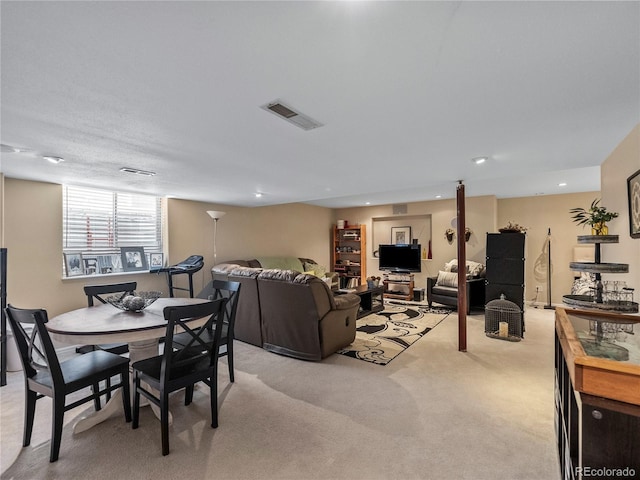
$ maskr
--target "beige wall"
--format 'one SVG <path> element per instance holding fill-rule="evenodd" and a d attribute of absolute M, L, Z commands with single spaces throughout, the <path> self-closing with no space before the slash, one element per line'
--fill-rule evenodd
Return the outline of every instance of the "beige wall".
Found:
<path fill-rule="evenodd" d="M 447 228 L 451 226 L 451 220 L 456 217 L 456 199 L 408 203 L 406 215 L 393 215 L 393 205 L 387 205 L 341 209 L 335 210 L 334 221 L 338 219 L 345 219 L 350 223 L 367 225 L 367 270 L 368 276 L 381 274 L 378 269 L 378 259 L 373 257 L 372 252 L 376 248 L 371 240 L 373 219 L 380 218 L 401 218 L 422 215 L 431 215 L 431 232 L 433 260 L 422 261 L 422 271 L 415 275 L 416 288 L 425 288 L 427 276 L 436 276 L 446 262 L 457 256 L 456 242 L 449 244 L 446 239 L 444 233 Z M 466 197 L 466 223 L 473 233 L 467 245 L 467 259 L 484 263 L 485 255 L 485 232 L 495 231 L 496 212 L 497 204 L 494 196 Z"/>
<path fill-rule="evenodd" d="M 619 235 L 619 244 L 602 245 L 602 262 L 629 263 L 629 274 L 613 274 L 603 275 L 603 280 L 622 280 L 627 282 L 630 286 L 635 288 L 635 302 L 640 301 L 640 238 L 634 238 L 630 237 L 627 183 L 627 178 L 640 169 L 640 124 L 638 124 L 602 164 L 601 186 L 602 198 L 601 204 L 611 210 L 619 213 L 619 217 L 609 222 L 609 233 Z"/>
<path fill-rule="evenodd" d="M 324 265 L 329 265 L 330 233 L 332 222 L 332 210 L 325 208 L 299 204 L 291 204 L 265 207 L 245 208 L 172 199 L 168 201 L 168 243 L 170 247 L 169 260 L 173 264 L 193 254 L 199 254 L 205 257 L 205 268 L 194 276 L 194 289 L 197 293 L 210 279 L 210 270 L 213 265 L 213 250 L 214 222 L 205 211 L 216 210 L 227 212 L 224 216 L 218 220 L 216 245 L 217 263 L 237 259 L 250 259 L 262 256 L 293 256 L 311 258 Z M 174 277 L 181 286 L 186 286 L 186 278 L 180 282 L 179 277 Z"/>
<path fill-rule="evenodd" d="M 217 249 L 218 261 L 274 255 L 289 255 L 309 257 L 329 267 L 331 226 L 338 218 L 366 225 L 369 237 L 374 218 L 403 218 L 393 215 L 392 205 L 333 210 L 300 204 L 247 208 L 171 199 L 167 201 L 166 234 L 168 263 L 175 263 L 195 253 L 205 256 L 205 268 L 194 277 L 194 289 L 197 293 L 209 280 L 209 272 L 213 262 L 213 221 L 205 212 L 212 209 L 228 212 L 218 223 Z M 96 278 L 62 279 L 62 211 L 62 186 L 0 177 L 0 227 L 4 237 L 2 245 L 8 248 L 8 301 L 20 307 L 44 307 L 53 315 L 86 305 L 82 289 L 83 284 L 136 280 L 140 290 L 167 290 L 164 275 L 135 273 Z M 570 222 L 569 209 L 578 206 L 587 207 L 599 192 L 496 200 L 494 196 L 466 198 L 467 224 L 474 232 L 467 245 L 467 259 L 483 262 L 485 257 L 485 232 L 493 232 L 510 220 L 529 227 L 527 238 L 526 300 L 534 299 L 536 285 L 546 288 L 545 277 L 536 276 L 535 261 L 540 255 L 547 229 L 552 230 L 552 303 L 561 303 L 561 297 L 570 291 L 573 274 L 568 268 L 577 236 L 588 232 Z M 630 274 L 618 276 L 640 291 L 640 239 L 631 239 L 628 233 L 626 178 L 640 168 L 640 125 L 608 157 L 602 167 L 603 205 L 620 213 L 620 217 L 610 223 L 611 233 L 620 234 L 620 244 L 603 247 L 603 260 L 630 263 Z M 449 245 L 443 235 L 456 215 L 455 199 L 409 203 L 406 216 L 430 216 L 433 260 L 423 262 L 423 270 L 416 278 L 417 287 L 423 288 L 427 276 L 435 276 L 445 263 L 456 256 L 456 244 Z M 370 276 L 379 270 L 368 237 L 367 269 Z M 186 276 L 175 278 L 178 285 L 186 286 Z M 540 303 L 546 302 L 546 292 L 542 292 Z M 419 232 L 420 239 L 426 232 Z"/>
<path fill-rule="evenodd" d="M 594 198 L 598 198 L 599 192 L 512 198 L 498 200 L 498 227 L 502 227 L 510 221 L 527 227 L 525 259 L 525 300 L 530 303 L 536 296 L 536 286 L 541 288 L 536 301 L 547 304 L 547 260 L 543 252 L 545 245 L 548 229 L 551 229 L 551 260 L 552 264 L 551 287 L 551 304 L 562 304 L 562 295 L 570 294 L 575 273 L 569 269 L 569 264 L 573 259 L 573 250 L 577 244 L 577 235 L 590 234 L 590 230 L 584 229 L 572 222 L 569 210 L 575 207 L 588 207 Z"/>
<path fill-rule="evenodd" d="M 3 222 L 4 216 L 4 181 L 5 179 L 4 174 L 0 173 L 0 247 L 4 247 L 4 220 Z"/>
<path fill-rule="evenodd" d="M 160 290 L 167 287 L 164 278 L 146 273 L 117 275 L 95 279 L 80 278 L 62 279 L 62 189 L 60 185 L 5 178 L 4 220 L 5 244 L 8 250 L 7 291 L 7 302 L 23 308 L 46 308 L 51 316 L 76 308 L 86 306 L 86 300 L 82 288 L 85 284 L 127 281 L 137 281 L 140 290 Z"/>
<path fill-rule="evenodd" d="M 165 253 L 171 265 L 195 253 L 205 256 L 205 267 L 194 276 L 194 292 L 199 292 L 210 279 L 210 269 L 213 264 L 213 221 L 205 211 L 212 209 L 226 211 L 226 215 L 218 222 L 217 249 L 218 260 L 254 258 L 261 255 L 291 255 L 312 258 L 328 266 L 332 213 L 330 209 L 299 204 L 254 208 L 245 208 L 168 199 L 165 237 L 168 241 Z M 104 277 L 62 278 L 62 187 L 59 185 L 5 178 L 5 214 L 3 218 L 5 233 L 5 245 L 8 249 L 8 302 L 24 308 L 46 308 L 51 316 L 86 305 L 86 298 L 82 291 L 83 285 L 137 280 L 139 290 L 157 290 L 168 292 L 165 274 L 129 273 Z M 176 286 L 188 287 L 187 275 L 174 276 Z M 176 296 L 187 296 L 187 292 L 177 291 Z"/>
<path fill-rule="evenodd" d="M 577 235 L 587 233 L 570 221 L 569 209 L 578 206 L 588 206 L 599 192 L 515 198 L 498 200 L 495 196 L 466 197 L 466 224 L 474 232 L 467 244 L 467 259 L 485 263 L 486 253 L 486 233 L 494 232 L 511 221 L 527 227 L 525 297 L 528 302 L 534 299 L 537 285 L 541 288 L 538 298 L 540 304 L 546 303 L 546 270 L 541 272 L 539 262 L 536 270 L 536 261 L 541 254 L 548 227 L 552 232 L 552 303 L 562 304 L 562 295 L 570 293 L 574 273 L 569 270 Z M 417 288 L 424 288 L 427 276 L 436 276 L 446 262 L 457 256 L 455 240 L 450 246 L 443 233 L 451 226 L 451 221 L 456 215 L 456 199 L 407 203 L 407 214 L 393 216 L 393 205 L 387 205 L 335 210 L 335 219 L 345 219 L 352 223 L 366 224 L 369 238 L 374 218 L 400 218 L 423 214 L 431 214 L 433 260 L 422 262 L 422 272 L 415 277 Z M 370 253 L 374 247 L 369 245 L 367 272 L 371 275 L 378 272 L 378 262 Z"/>

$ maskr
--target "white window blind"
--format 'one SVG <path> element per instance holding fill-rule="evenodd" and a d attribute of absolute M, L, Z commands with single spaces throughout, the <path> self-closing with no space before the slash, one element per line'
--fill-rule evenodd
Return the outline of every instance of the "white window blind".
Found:
<path fill-rule="evenodd" d="M 65 186 L 63 192 L 63 253 L 81 253 L 85 255 L 97 255 L 120 254 L 120 247 L 143 247 L 146 253 L 162 253 L 162 222 L 161 199 L 154 196 L 108 191 L 76 186 Z"/>

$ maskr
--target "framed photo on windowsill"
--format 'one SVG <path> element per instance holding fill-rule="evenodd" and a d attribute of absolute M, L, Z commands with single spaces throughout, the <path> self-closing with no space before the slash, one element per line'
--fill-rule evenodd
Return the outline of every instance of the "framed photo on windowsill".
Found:
<path fill-rule="evenodd" d="M 98 268 L 98 260 L 97 256 L 83 256 L 84 274 L 87 275 L 95 275 L 99 273 Z"/>
<path fill-rule="evenodd" d="M 64 257 L 66 273 L 67 277 L 77 276 L 84 275 L 84 266 L 82 257 L 82 253 L 63 253 Z"/>
<path fill-rule="evenodd" d="M 141 271 L 148 270 L 147 259 L 143 247 L 121 247 L 121 259 L 124 272 Z"/>
<path fill-rule="evenodd" d="M 163 253 L 151 253 L 149 254 L 150 258 L 150 269 L 159 269 L 163 267 L 164 266 Z"/>

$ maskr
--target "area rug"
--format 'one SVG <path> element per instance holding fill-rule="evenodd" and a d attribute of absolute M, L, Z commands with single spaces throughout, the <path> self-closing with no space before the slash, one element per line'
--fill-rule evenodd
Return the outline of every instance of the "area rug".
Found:
<path fill-rule="evenodd" d="M 380 365 L 385 365 L 434 328 L 454 310 L 443 308 L 433 308 L 394 304 L 386 303 L 383 311 L 360 318 L 356 322 L 356 337 L 353 343 L 347 347 L 338 351 L 337 353 Z"/>

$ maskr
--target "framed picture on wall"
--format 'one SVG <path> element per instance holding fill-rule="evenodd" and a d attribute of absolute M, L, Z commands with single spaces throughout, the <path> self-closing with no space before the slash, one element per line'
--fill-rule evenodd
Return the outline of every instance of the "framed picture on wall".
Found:
<path fill-rule="evenodd" d="M 405 227 L 391 227 L 391 243 L 396 245 L 403 244 L 411 244 L 411 229 L 410 225 Z"/>
<path fill-rule="evenodd" d="M 84 266 L 82 257 L 82 253 L 63 253 L 64 257 L 66 273 L 67 277 L 79 276 L 84 274 Z"/>
<path fill-rule="evenodd" d="M 628 195 L 629 212 L 630 234 L 632 238 L 640 238 L 640 170 L 638 170 L 627 179 Z"/>
<path fill-rule="evenodd" d="M 146 258 L 143 247 L 121 247 L 121 258 L 124 272 L 148 270 L 147 258 Z"/>

